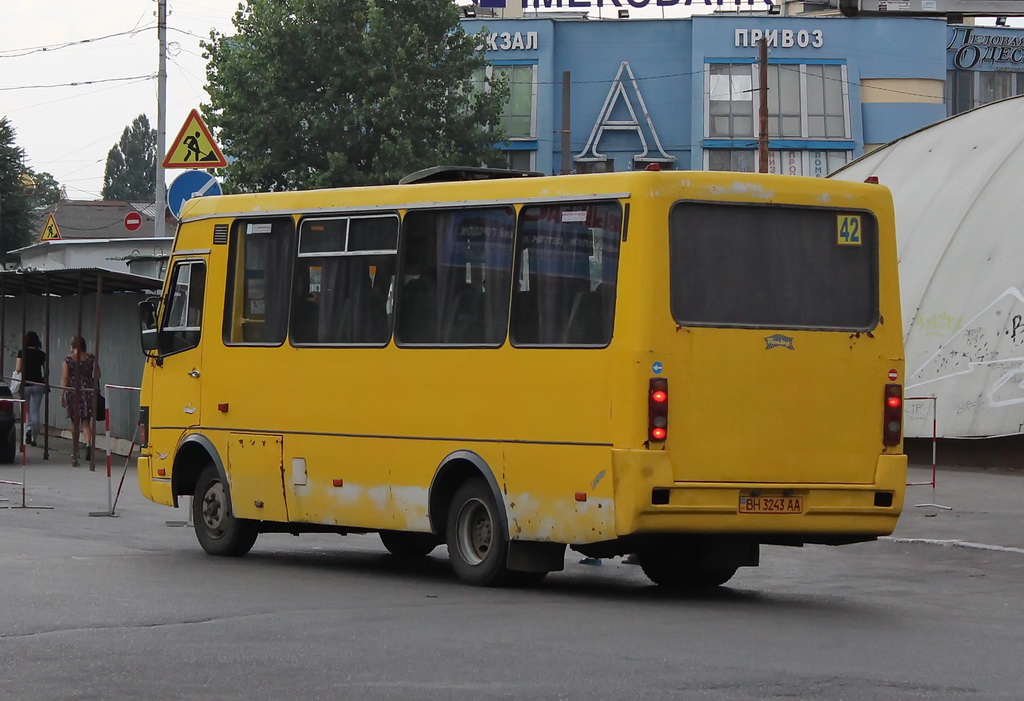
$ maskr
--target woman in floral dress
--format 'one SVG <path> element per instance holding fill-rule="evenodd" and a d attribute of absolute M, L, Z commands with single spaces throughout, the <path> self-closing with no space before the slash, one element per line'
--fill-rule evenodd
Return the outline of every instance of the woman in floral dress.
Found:
<path fill-rule="evenodd" d="M 78 466 L 78 439 L 80 428 L 84 432 L 86 448 L 86 460 L 89 460 L 94 439 L 92 425 L 94 395 L 100 375 L 100 371 L 94 355 L 87 352 L 85 339 L 80 336 L 74 336 L 71 341 L 71 352 L 64 360 L 62 382 L 63 390 L 62 403 L 72 424 L 72 435 L 74 443 L 74 450 L 72 458 L 72 466 Z"/>

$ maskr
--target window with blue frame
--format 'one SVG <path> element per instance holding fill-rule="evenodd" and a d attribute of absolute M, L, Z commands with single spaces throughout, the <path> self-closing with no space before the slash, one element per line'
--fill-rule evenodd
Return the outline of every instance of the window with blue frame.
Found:
<path fill-rule="evenodd" d="M 796 139 L 850 139 L 848 86 L 845 66 L 841 64 L 770 64 L 768 70 L 769 137 L 773 138 Z M 706 138 L 754 138 L 756 130 L 758 75 L 757 63 L 708 63 L 706 75 L 707 115 Z"/>

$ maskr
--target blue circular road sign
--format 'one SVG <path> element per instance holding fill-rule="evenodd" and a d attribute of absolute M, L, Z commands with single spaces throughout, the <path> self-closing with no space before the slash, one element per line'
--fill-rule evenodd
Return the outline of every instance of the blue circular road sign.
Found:
<path fill-rule="evenodd" d="M 222 194 L 221 188 L 215 177 L 204 171 L 198 170 L 190 170 L 182 173 L 172 182 L 168 191 L 167 204 L 175 218 L 179 218 L 181 210 L 186 202 L 193 197 L 218 195 Z"/>

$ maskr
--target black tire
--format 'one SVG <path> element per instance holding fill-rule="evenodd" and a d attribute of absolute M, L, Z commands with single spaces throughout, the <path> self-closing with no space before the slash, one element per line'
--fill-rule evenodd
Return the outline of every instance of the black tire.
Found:
<path fill-rule="evenodd" d="M 405 558 L 423 558 L 430 554 L 439 543 L 438 537 L 431 533 L 424 533 L 393 531 L 381 531 L 379 534 L 382 542 L 386 549 L 395 556 Z"/>
<path fill-rule="evenodd" d="M 460 580 L 468 584 L 478 586 L 501 586 L 512 582 L 514 576 L 506 567 L 508 544 L 506 534 L 502 532 L 502 522 L 490 489 L 484 479 L 474 479 L 464 483 L 454 494 L 448 516 L 446 535 L 450 561 L 453 569 Z"/>
<path fill-rule="evenodd" d="M 550 573 L 546 572 L 537 572 L 511 571 L 508 576 L 507 585 L 511 587 L 529 588 L 540 584 L 545 577 Z"/>
<path fill-rule="evenodd" d="M 7 439 L 0 444 L 0 462 L 4 465 L 11 465 L 17 457 L 17 431 L 12 425 L 7 433 Z"/>
<path fill-rule="evenodd" d="M 727 582 L 737 571 L 738 566 L 707 566 L 700 561 L 698 547 L 662 544 L 662 545 L 643 547 L 637 554 L 642 569 L 646 576 L 661 587 L 680 590 L 698 590 L 715 588 Z"/>
<path fill-rule="evenodd" d="M 202 472 L 197 482 L 193 503 L 193 518 L 195 531 L 200 544 L 207 553 L 211 555 L 237 557 L 245 555 L 253 547 L 258 535 L 258 527 L 257 522 L 232 516 L 228 497 L 216 468 L 209 464 Z"/>

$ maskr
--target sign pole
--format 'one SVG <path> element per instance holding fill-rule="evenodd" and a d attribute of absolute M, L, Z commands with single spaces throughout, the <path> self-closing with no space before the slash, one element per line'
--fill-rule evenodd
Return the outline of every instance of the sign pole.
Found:
<path fill-rule="evenodd" d="M 165 236 L 166 186 L 164 180 L 164 169 L 160 156 L 165 153 L 166 143 L 166 83 L 167 79 L 166 62 L 166 0 L 158 0 L 158 40 L 159 44 L 157 132 L 156 151 L 158 155 L 156 162 L 155 204 L 155 220 L 154 237 L 161 238 Z"/>

